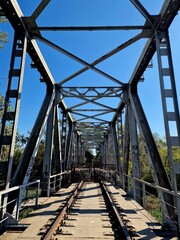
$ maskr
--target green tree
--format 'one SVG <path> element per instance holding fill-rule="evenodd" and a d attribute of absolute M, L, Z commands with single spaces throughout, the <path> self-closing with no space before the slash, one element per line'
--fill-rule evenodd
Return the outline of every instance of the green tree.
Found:
<path fill-rule="evenodd" d="M 0 29 L 0 48 L 3 48 L 4 47 L 4 43 L 7 43 L 9 41 L 7 40 L 8 34 L 4 32 L 3 33 Z M 4 17 L 0 16 L 0 23 L 6 23 L 7 21 Z"/>
<path fill-rule="evenodd" d="M 85 155 L 87 165 L 88 164 L 92 164 L 92 160 L 94 157 L 94 155 L 93 155 L 91 150 L 86 150 Z"/>
<path fill-rule="evenodd" d="M 95 167 L 101 167 L 102 159 L 101 153 L 99 148 L 96 148 L 96 154 L 94 160 L 93 160 Z"/>

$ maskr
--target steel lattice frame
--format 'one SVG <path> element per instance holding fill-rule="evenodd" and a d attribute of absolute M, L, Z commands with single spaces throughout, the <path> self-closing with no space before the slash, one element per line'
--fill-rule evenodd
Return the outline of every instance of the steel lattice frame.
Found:
<path fill-rule="evenodd" d="M 103 164 L 112 163 L 117 166 L 117 171 L 127 173 L 128 169 L 128 151 L 131 143 L 133 170 L 133 176 L 140 178 L 137 135 L 137 125 L 143 137 L 150 161 L 153 168 L 156 183 L 163 187 L 177 191 L 176 174 L 180 174 L 180 166 L 173 161 L 172 148 L 175 146 L 180 146 L 180 126 L 179 113 L 170 46 L 168 34 L 168 30 L 180 7 L 180 0 L 166 0 L 163 5 L 159 14 L 155 16 L 150 15 L 148 12 L 138 0 L 130 0 L 145 19 L 144 25 L 134 26 L 113 26 L 63 27 L 38 27 L 36 20 L 41 13 L 51 1 L 49 0 L 43 0 L 29 18 L 24 16 L 17 2 L 12 0 L 2 0 L 0 4 L 3 13 L 7 17 L 15 31 L 15 39 L 25 39 L 21 43 L 27 42 L 27 46 L 23 44 L 23 50 L 28 52 L 32 60 L 33 64 L 41 74 L 41 81 L 47 85 L 47 92 L 43 103 L 22 158 L 12 182 L 10 183 L 11 168 L 13 156 L 14 138 L 17 128 L 18 113 L 19 107 L 12 113 L 13 117 L 14 131 L 8 140 L 3 131 L 6 121 L 9 121 L 9 113 L 6 108 L 3 118 L 4 124 L 2 126 L 0 148 L 4 145 L 12 146 L 12 151 L 10 154 L 10 161 L 7 180 L 7 187 L 17 185 L 27 181 L 29 177 L 40 140 L 40 136 L 45 125 L 47 125 L 48 132 L 46 136 L 46 156 L 44 164 L 44 184 L 43 189 L 45 194 L 49 195 L 49 177 L 51 174 L 51 166 L 53 151 L 55 151 L 57 157 L 60 152 L 57 163 L 57 172 L 70 168 L 75 155 L 79 163 L 83 162 L 85 147 L 90 148 L 100 148 L 103 160 Z M 173 185 L 169 181 L 163 166 L 137 93 L 137 86 L 140 81 L 143 74 L 156 51 L 157 51 L 159 71 L 160 75 L 162 98 L 168 148 L 170 158 L 169 160 L 173 169 Z M 90 63 L 82 59 L 42 36 L 43 31 L 68 31 L 69 31 L 140 30 L 141 32 L 135 36 L 99 58 Z M 129 81 L 125 83 L 101 70 L 96 65 L 104 61 L 142 38 L 147 38 L 147 41 Z M 72 74 L 59 82 L 55 81 L 41 53 L 37 44 L 36 39 L 83 65 L 82 69 Z M 113 84 L 109 86 L 84 86 L 74 86 L 68 87 L 63 84 L 89 70 L 93 71 L 110 80 Z M 102 98 L 119 98 L 119 105 L 115 108 L 99 102 Z M 177 137 L 170 136 L 168 121 L 175 121 L 177 128 Z M 172 98 L 174 103 L 174 112 L 170 114 L 166 109 L 165 102 L 167 97 Z M 24 68 L 22 63 L 19 71 L 15 71 L 11 65 L 10 77 L 17 76 L 21 79 Z M 67 107 L 65 103 L 67 98 L 74 98 L 81 99 L 83 102 Z M 7 99 L 12 97 L 19 101 L 18 91 L 13 91 L 9 88 L 7 91 Z M 168 76 L 172 84 L 172 89 L 168 89 L 163 88 L 164 76 Z M 121 116 L 124 110 L 126 111 L 125 128 L 124 136 L 118 131 L 122 131 Z M 169 59 L 169 64 L 168 68 L 164 69 L 161 63 L 161 56 L 165 56 Z M 172 208 L 165 204 L 165 208 L 169 217 L 174 218 L 175 214 Z M 12 61 L 19 57 L 24 60 L 23 56 L 16 48 Z M 167 194 L 163 194 L 164 201 L 173 203 L 173 199 Z M 109 120 L 104 120 L 103 116 L 114 112 L 113 118 Z M 62 123 L 59 127 L 58 107 L 62 112 Z M 92 104 L 94 108 L 87 108 L 88 103 Z M 77 121 L 73 118 L 74 114 L 78 117 Z M 137 189 L 137 195 L 141 194 Z M 165 51 L 162 44 L 165 44 Z"/>

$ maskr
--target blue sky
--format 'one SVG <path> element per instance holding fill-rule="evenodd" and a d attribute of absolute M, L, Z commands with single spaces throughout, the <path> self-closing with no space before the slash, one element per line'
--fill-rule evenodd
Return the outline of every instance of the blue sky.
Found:
<path fill-rule="evenodd" d="M 53 0 L 47 7 L 37 20 L 38 26 L 97 26 L 140 25 L 144 24 L 144 19 L 130 1 L 126 0 L 114 0 L 112 5 L 112 0 L 78 0 L 74 1 L 70 0 Z M 136 35 L 140 31 L 99 31 L 97 32 L 42 32 L 43 36 L 86 61 L 90 63 L 118 46 L 130 38 Z M 31 59 L 27 56 L 19 123 L 18 128 L 20 132 L 26 134 L 32 127 L 42 102 L 45 92 L 45 85 L 39 81 L 40 76 L 36 69 L 30 69 Z M 144 74 L 145 81 L 138 85 L 138 90 L 144 109 L 153 132 L 156 132 L 163 136 L 164 132 L 158 72 L 157 68 L 156 53 L 153 58 L 153 68 L 147 69 Z M 97 67 L 123 82 L 128 82 L 137 61 L 147 39 L 142 39 L 102 63 L 97 65 Z M 71 74 L 82 68 L 82 65 L 56 51 L 37 41 L 42 52 L 56 82 L 59 82 Z M 0 24 L 0 29 L 9 33 L 9 43 L 5 45 L 4 49 L 0 51 L 0 91 L 4 96 L 6 88 L 13 34 L 12 27 L 8 24 Z M 180 70 L 179 66 L 180 46 L 180 32 L 178 32 L 180 21 L 179 15 L 177 15 L 175 20 L 170 28 L 170 35 L 175 74 L 178 94 L 180 90 Z M 89 70 L 88 71 L 65 84 L 65 86 L 114 86 L 115 84 L 100 75 Z M 19 0 L 18 2 L 25 16 L 30 16 L 40 1 L 30 0 Z M 158 14 L 164 1 L 162 0 L 142 0 L 141 2 L 151 14 Z M 119 99 L 105 100 L 105 104 L 112 106 L 117 106 Z M 65 99 L 67 106 L 71 104 L 70 99 Z M 76 103 L 80 100 L 72 100 Z"/>

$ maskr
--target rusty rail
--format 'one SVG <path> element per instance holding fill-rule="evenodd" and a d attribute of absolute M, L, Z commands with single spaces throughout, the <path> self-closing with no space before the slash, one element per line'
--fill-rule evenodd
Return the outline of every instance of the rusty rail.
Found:
<path fill-rule="evenodd" d="M 107 200 L 108 200 L 108 204 L 110 204 L 110 208 L 111 208 L 114 214 L 114 218 L 117 220 L 121 236 L 121 239 L 131 240 L 132 238 L 130 236 L 126 226 L 124 224 L 120 216 L 116 206 L 109 192 L 109 190 L 105 184 L 101 181 L 101 184 L 102 190 L 106 196 Z"/>
<path fill-rule="evenodd" d="M 77 186 L 71 195 L 71 196 L 67 202 L 66 203 L 59 215 L 54 222 L 50 228 L 46 233 L 45 236 L 42 237 L 41 240 L 47 240 L 51 239 L 56 230 L 63 220 L 67 212 L 67 211 L 71 206 L 74 200 L 77 195 L 78 192 L 81 188 L 83 184 L 83 181 L 81 181 Z"/>

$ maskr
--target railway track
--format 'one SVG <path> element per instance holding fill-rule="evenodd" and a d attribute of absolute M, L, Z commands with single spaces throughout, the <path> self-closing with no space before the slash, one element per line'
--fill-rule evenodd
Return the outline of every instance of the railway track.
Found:
<path fill-rule="evenodd" d="M 39 235 L 41 235 L 41 240 L 77 239 L 119 239 L 123 240 L 128 239 L 128 240 L 132 239 L 132 229 L 126 227 L 126 220 L 121 217 L 123 215 L 122 210 L 116 203 L 115 199 L 110 192 L 106 183 L 83 183 L 83 181 L 78 184 L 67 198 L 63 205 L 59 209 L 56 213 L 58 215 L 54 218 L 49 220 L 45 227 L 40 231 Z"/>

